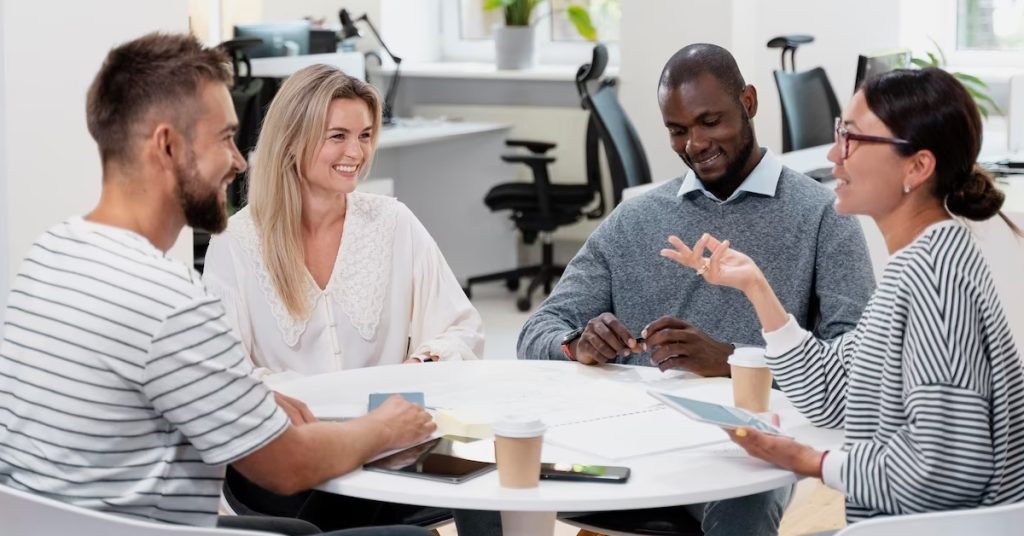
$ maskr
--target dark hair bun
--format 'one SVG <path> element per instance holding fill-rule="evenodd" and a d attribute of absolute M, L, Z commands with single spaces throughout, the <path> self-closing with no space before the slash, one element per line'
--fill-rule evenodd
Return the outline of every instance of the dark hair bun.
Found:
<path fill-rule="evenodd" d="M 1004 202 L 1005 196 L 996 186 L 991 176 L 985 171 L 976 165 L 971 172 L 969 177 L 960 184 L 958 189 L 950 192 L 946 200 L 947 207 L 952 213 L 971 220 L 980 221 L 986 220 L 998 214 Z"/>

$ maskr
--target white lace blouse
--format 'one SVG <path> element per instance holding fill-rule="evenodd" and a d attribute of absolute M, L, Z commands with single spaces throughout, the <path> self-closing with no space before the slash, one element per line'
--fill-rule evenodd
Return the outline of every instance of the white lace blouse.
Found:
<path fill-rule="evenodd" d="M 391 197 L 357 192 L 348 194 L 345 226 L 333 273 L 322 291 L 306 271 L 309 318 L 294 319 L 279 298 L 262 259 L 260 240 L 248 209 L 241 210 L 230 219 L 227 231 L 211 239 L 205 260 L 204 281 L 209 291 L 222 298 L 230 322 L 237 328 L 245 350 L 261 378 L 272 380 L 269 376 L 290 371 L 310 375 L 345 369 L 402 363 L 409 356 L 437 355 L 443 360 L 476 359 L 483 354 L 484 339 L 481 318 L 466 297 L 435 242 L 408 208 Z"/>

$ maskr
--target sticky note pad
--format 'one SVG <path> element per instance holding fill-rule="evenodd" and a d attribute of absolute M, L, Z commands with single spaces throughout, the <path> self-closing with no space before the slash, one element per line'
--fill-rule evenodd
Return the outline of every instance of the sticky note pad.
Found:
<path fill-rule="evenodd" d="M 406 400 L 415 404 L 422 408 L 425 406 L 425 398 L 423 392 L 406 392 L 404 393 L 371 393 L 369 396 L 368 411 L 372 411 L 393 395 L 399 395 Z"/>
<path fill-rule="evenodd" d="M 480 439 L 488 438 L 492 436 L 491 426 L 492 420 L 486 417 L 462 410 L 442 410 L 437 411 L 434 416 L 434 420 L 441 434 L 462 436 Z"/>

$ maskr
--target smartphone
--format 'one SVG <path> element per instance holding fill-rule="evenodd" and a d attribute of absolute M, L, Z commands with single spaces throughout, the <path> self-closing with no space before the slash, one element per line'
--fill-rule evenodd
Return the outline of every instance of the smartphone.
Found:
<path fill-rule="evenodd" d="M 613 483 L 623 483 L 628 480 L 630 473 L 630 467 L 561 463 L 541 463 L 541 478 L 549 480 L 583 481 Z"/>
<path fill-rule="evenodd" d="M 767 434 L 788 437 L 782 430 L 762 420 L 752 413 L 743 409 L 691 399 L 655 390 L 649 390 L 648 394 L 660 400 L 667 406 L 697 421 L 721 427 L 727 429 L 735 429 L 741 427 L 749 427 Z"/>

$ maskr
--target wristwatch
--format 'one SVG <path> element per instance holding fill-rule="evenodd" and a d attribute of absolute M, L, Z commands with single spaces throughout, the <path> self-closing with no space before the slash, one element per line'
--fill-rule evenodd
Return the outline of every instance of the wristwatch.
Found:
<path fill-rule="evenodd" d="M 566 333 L 561 342 L 561 349 L 566 358 L 572 361 L 576 361 L 576 357 L 572 355 L 570 348 L 570 344 L 580 337 L 584 331 L 584 327 L 580 327 Z"/>

